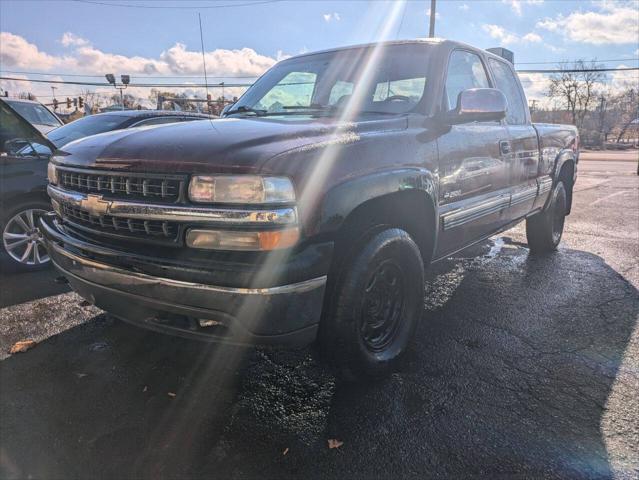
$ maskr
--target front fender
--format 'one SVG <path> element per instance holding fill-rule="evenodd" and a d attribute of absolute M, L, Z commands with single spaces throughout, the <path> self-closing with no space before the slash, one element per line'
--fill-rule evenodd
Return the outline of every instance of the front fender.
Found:
<path fill-rule="evenodd" d="M 404 168 L 402 169 L 381 171 L 352 179 L 335 186 L 328 191 L 321 206 L 320 231 L 326 233 L 338 230 L 342 225 L 347 217 L 359 206 L 371 200 L 395 193 L 409 191 L 419 191 L 427 195 L 437 211 L 437 184 L 435 176 L 431 171 L 421 168 Z"/>

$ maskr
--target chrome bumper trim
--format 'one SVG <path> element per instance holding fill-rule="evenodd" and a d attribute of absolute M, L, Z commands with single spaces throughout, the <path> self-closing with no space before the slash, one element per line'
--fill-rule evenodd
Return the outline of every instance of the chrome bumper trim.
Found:
<path fill-rule="evenodd" d="M 138 282 L 154 286 L 183 288 L 211 293 L 218 293 L 236 295 L 253 295 L 266 296 L 306 292 L 324 286 L 327 280 L 327 275 L 297 283 L 265 288 L 242 288 L 217 286 L 194 283 L 153 276 L 129 271 L 79 256 L 68 251 L 53 242 L 47 242 L 49 247 L 58 255 L 65 257 L 74 263 L 90 269 L 94 272 L 94 277 L 101 272 L 107 275 L 113 274 L 127 276 L 129 284 Z"/>
<path fill-rule="evenodd" d="M 47 191 L 50 197 L 57 202 L 73 205 L 82 209 L 95 216 L 106 215 L 135 219 L 169 221 L 194 222 L 208 222 L 220 224 L 249 225 L 289 225 L 297 223 L 297 211 L 295 207 L 272 208 L 263 210 L 253 209 L 254 210 L 241 209 L 196 207 L 146 203 L 115 200 L 105 200 L 101 196 L 68 191 L 49 185 Z"/>

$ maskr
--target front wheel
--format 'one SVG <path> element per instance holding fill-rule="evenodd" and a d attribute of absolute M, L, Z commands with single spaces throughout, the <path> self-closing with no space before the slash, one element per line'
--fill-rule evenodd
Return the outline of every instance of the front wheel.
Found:
<path fill-rule="evenodd" d="M 423 291 L 424 267 L 419 249 L 408 233 L 399 229 L 388 229 L 373 236 L 358 249 L 359 253 L 339 272 L 331 304 L 335 307 L 323 318 L 320 334 L 321 349 L 324 355 L 342 377 L 349 379 L 385 375 L 395 367 L 398 360 L 407 349 L 423 309 Z"/>
<path fill-rule="evenodd" d="M 34 201 L 18 205 L 10 209 L 2 220 L 2 252 L 7 261 L 14 269 L 23 271 L 36 270 L 47 267 L 50 263 L 50 258 L 44 246 L 41 235 L 37 228 L 38 218 L 52 209 L 46 202 Z"/>
<path fill-rule="evenodd" d="M 528 218 L 526 222 L 526 230 L 527 238 L 530 250 L 534 253 L 539 253 L 548 252 L 556 250 L 560 242 L 562 236 L 565 220 L 567 208 L 567 196 L 564 184 L 560 179 L 556 184 L 551 194 L 550 203 L 545 210 Z"/>

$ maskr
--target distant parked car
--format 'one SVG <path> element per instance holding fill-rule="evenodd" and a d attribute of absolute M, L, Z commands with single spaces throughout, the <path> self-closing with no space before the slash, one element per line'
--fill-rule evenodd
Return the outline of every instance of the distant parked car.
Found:
<path fill-rule="evenodd" d="M 5 257 L 9 264 L 20 270 L 32 270 L 44 267 L 50 263 L 50 259 L 43 244 L 36 226 L 39 217 L 51 209 L 51 204 L 46 192 L 47 164 L 50 156 L 55 148 L 35 126 L 18 113 L 13 102 L 0 99 L 0 231 L 2 239 L 0 243 L 0 257 Z"/>
<path fill-rule="evenodd" d="M 39 102 L 31 100 L 11 98 L 2 99 L 8 104 L 20 115 L 43 134 L 46 134 L 54 129 L 64 125 L 61 119 L 52 111 L 44 105 Z"/>
<path fill-rule="evenodd" d="M 111 131 L 137 127 L 148 126 L 213 118 L 205 114 L 164 110 L 124 110 L 122 111 L 103 113 L 80 118 L 50 132 L 47 136 L 50 141 L 54 143 L 56 147 L 60 148 L 70 142 L 88 136 Z"/>

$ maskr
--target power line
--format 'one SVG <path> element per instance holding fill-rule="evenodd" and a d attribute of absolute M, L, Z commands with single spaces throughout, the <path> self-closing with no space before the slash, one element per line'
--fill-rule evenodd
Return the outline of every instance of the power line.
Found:
<path fill-rule="evenodd" d="M 84 78 L 103 78 L 103 75 L 65 73 L 38 72 L 6 70 L 0 70 L 1 73 L 45 76 L 77 77 Z M 186 78 L 205 78 L 200 74 L 192 75 L 131 75 L 131 79 L 163 79 Z M 230 78 L 237 79 L 256 79 L 261 75 L 208 75 L 209 78 L 224 79 Z M 565 62 L 517 62 L 516 65 L 556 64 L 561 63 L 574 63 L 574 61 L 567 61 Z M 571 71 L 569 70 L 555 69 L 545 70 L 518 70 L 519 72 L 526 73 Z M 639 57 L 634 59 L 615 59 L 597 60 L 597 62 L 628 61 L 639 61 Z M 632 67 L 625 67 L 621 68 L 595 69 L 603 71 L 615 71 L 634 68 Z M 588 70 L 575 70 L 578 71 L 590 71 Z"/>
<path fill-rule="evenodd" d="M 55 80 L 29 79 L 10 77 L 0 76 L 0 80 L 5 80 L 25 82 L 72 85 L 101 86 L 110 87 L 112 84 L 101 82 L 91 82 L 71 81 Z M 129 84 L 130 87 L 153 88 L 151 87 L 168 88 L 205 88 L 207 84 L 196 84 L 156 83 L 140 83 L 136 84 Z M 252 84 L 246 83 L 223 83 L 209 84 L 208 87 L 248 87 Z"/>
<path fill-rule="evenodd" d="M 144 83 L 130 84 L 131 87 L 148 88 L 190 88 L 225 87 L 248 87 L 253 84 L 247 83 L 229 83 L 221 82 L 216 84 L 198 83 L 187 84 L 183 83 Z M 576 69 L 568 69 L 564 70 L 556 69 L 521 70 L 517 70 L 517 73 L 576 73 L 605 72 L 638 71 L 639 67 L 625 67 L 621 68 Z M 21 78 L 0 76 L 0 80 L 53 84 L 93 86 L 101 86 L 108 87 L 112 84 L 101 82 L 91 82 L 35 79 L 27 79 Z"/>
<path fill-rule="evenodd" d="M 249 6 L 253 6 L 263 4 L 277 3 L 284 0 L 261 0 L 250 2 L 219 5 L 187 6 L 148 5 L 128 4 L 111 3 L 101 1 L 85 0 L 71 0 L 75 2 L 92 5 L 127 8 L 150 9 L 181 9 L 185 10 L 192 9 L 216 9 L 231 8 Z"/>
<path fill-rule="evenodd" d="M 639 67 L 625 67 L 621 68 L 607 68 L 573 69 L 554 69 L 520 70 L 515 70 L 519 73 L 577 73 L 600 72 L 611 72 L 628 71 L 632 71 L 639 70 Z"/>
<path fill-rule="evenodd" d="M 104 75 L 79 74 L 65 73 L 30 72 L 24 71 L 0 70 L 1 73 L 20 74 L 30 75 L 53 76 L 71 77 L 92 78 L 103 78 Z M 143 79 L 155 79 L 178 78 L 204 78 L 199 74 L 194 75 L 163 75 L 155 76 L 139 75 L 141 76 L 131 75 L 132 79 L 138 78 Z M 209 78 L 222 78 L 220 79 L 230 78 L 243 79 L 258 78 L 260 75 L 223 75 L 213 76 L 209 75 Z"/>
<path fill-rule="evenodd" d="M 526 65 L 555 64 L 553 65 L 562 64 L 569 64 L 577 62 L 573 60 L 571 61 L 563 60 L 561 61 L 553 61 L 531 62 L 516 62 L 516 65 Z M 594 59 L 594 61 L 598 63 L 607 62 L 613 62 L 632 61 L 634 62 L 639 61 L 639 57 L 637 58 L 613 59 Z"/>

